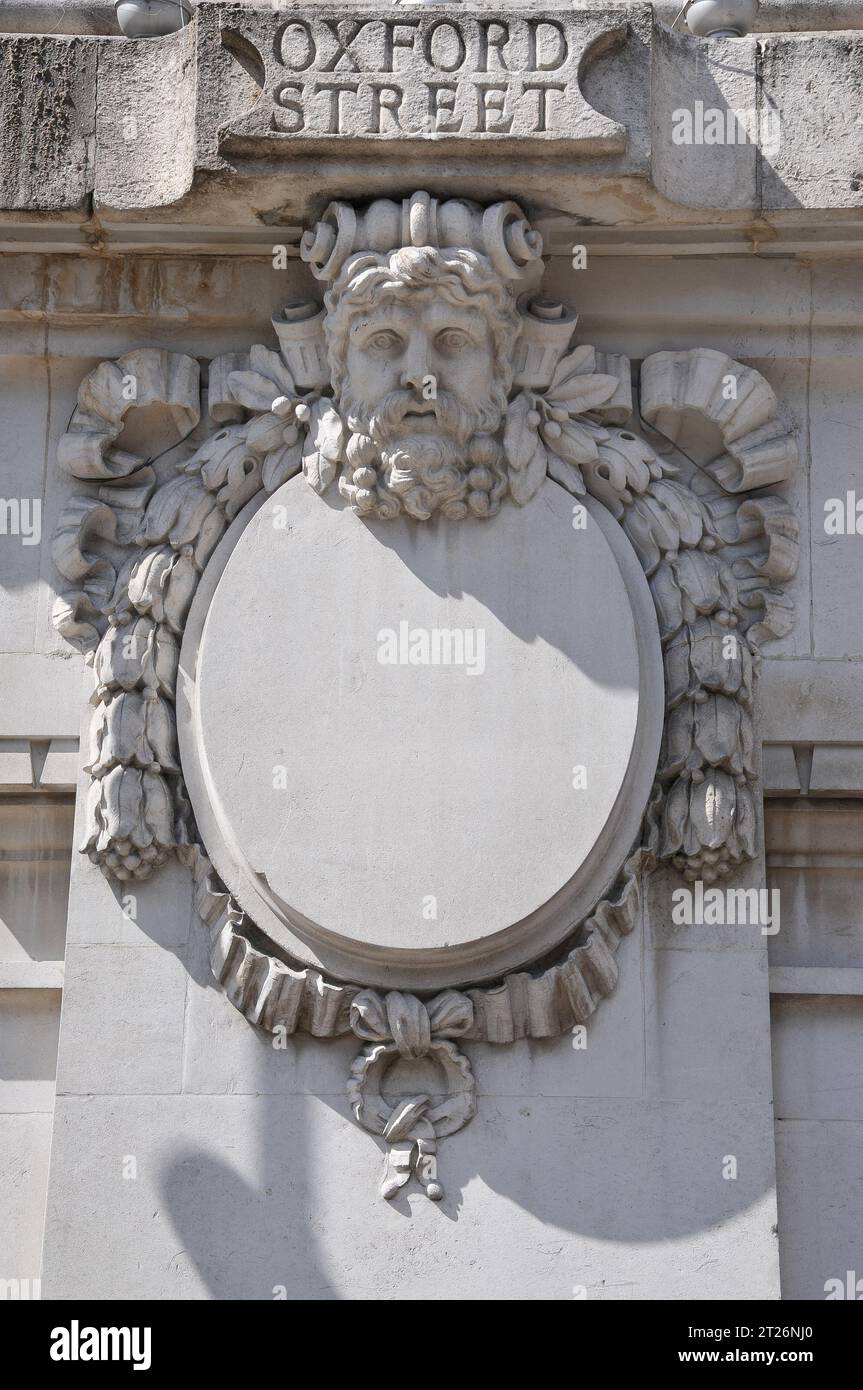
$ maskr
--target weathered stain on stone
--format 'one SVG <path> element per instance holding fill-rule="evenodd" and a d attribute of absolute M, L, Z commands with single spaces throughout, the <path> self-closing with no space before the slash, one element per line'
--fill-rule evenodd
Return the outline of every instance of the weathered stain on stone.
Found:
<path fill-rule="evenodd" d="M 92 189 L 92 146 L 95 112 L 96 43 L 88 39 L 35 36 L 0 37 L 0 127 L 5 135 L 0 166 L 0 207 L 56 210 L 78 207 Z"/>

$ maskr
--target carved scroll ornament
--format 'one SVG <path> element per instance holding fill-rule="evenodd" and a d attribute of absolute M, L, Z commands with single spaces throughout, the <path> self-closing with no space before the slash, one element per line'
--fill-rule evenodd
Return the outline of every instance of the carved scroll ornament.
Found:
<path fill-rule="evenodd" d="M 323 304 L 288 306 L 273 320 L 280 350 L 261 347 L 211 360 L 202 397 L 197 362 L 182 354 L 141 348 L 88 374 L 59 452 L 63 468 L 88 486 L 64 511 L 53 546 L 57 567 L 67 583 L 54 610 L 58 629 L 92 659 L 95 681 L 85 852 L 119 882 L 145 877 L 174 853 L 194 872 L 199 913 L 212 931 L 212 969 L 233 1003 L 258 1027 L 331 1036 L 352 1032 L 367 1044 L 352 1069 L 349 1094 L 357 1118 L 390 1145 L 384 1195 L 392 1196 L 414 1171 L 432 1198 L 442 1195 L 432 1162 L 437 1140 L 468 1122 L 475 1102 L 470 1068 L 454 1039 L 494 1042 L 554 1035 L 585 1021 L 616 982 L 615 947 L 637 918 L 640 876 L 660 860 L 706 883 L 732 873 L 755 855 L 754 677 L 759 642 L 788 631 L 791 610 L 782 588 L 796 570 L 796 525 L 785 503 L 762 489 L 789 476 L 797 459 L 794 438 L 780 425 L 774 392 L 756 371 L 710 349 L 655 353 L 642 364 L 640 417 L 629 360 L 571 343 L 577 316 L 538 295 L 542 242 L 513 202 L 484 209 L 419 193 L 401 203 L 381 200 L 362 210 L 337 202 L 304 237 L 300 253 L 326 289 Z M 490 526 L 502 506 L 525 506 L 548 476 L 577 499 L 591 497 L 624 531 L 649 582 L 659 624 L 665 672 L 666 729 L 641 843 L 623 863 L 616 889 L 579 923 L 554 961 L 478 988 L 469 981 L 430 1000 L 360 988 L 266 951 L 215 873 L 197 833 L 178 755 L 175 709 L 179 643 L 199 580 L 228 526 L 254 496 L 270 494 L 300 471 L 319 494 L 335 488 L 360 518 L 476 518 Z M 169 469 L 117 447 L 129 411 L 161 404 L 181 444 Z M 444 1097 L 420 1093 L 397 1106 L 384 1098 L 382 1082 L 393 1059 L 435 1054 L 450 1088 Z M 707 450 L 695 461 L 673 446 L 693 417 L 703 422 Z"/>

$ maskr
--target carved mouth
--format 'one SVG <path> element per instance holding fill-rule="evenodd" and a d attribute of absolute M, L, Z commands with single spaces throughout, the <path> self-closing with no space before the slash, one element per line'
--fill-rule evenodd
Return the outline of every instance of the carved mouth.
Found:
<path fill-rule="evenodd" d="M 418 403 L 403 413 L 400 422 L 400 432 L 417 433 L 422 434 L 439 432 L 441 427 L 435 408 L 435 402 L 429 402 Z"/>

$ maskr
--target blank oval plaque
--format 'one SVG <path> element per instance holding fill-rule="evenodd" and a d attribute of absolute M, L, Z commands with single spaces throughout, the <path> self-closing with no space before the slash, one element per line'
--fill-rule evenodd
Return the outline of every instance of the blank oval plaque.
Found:
<path fill-rule="evenodd" d="M 659 638 L 647 582 L 619 526 L 593 502 L 581 527 L 570 495 L 549 479 L 524 509 L 507 502 L 492 521 L 362 521 L 336 497 L 318 497 L 300 476 L 237 519 L 208 567 L 187 624 L 178 710 L 183 766 L 203 842 L 220 876 L 255 923 L 288 956 L 357 983 L 416 989 L 491 979 L 557 946 L 609 888 L 638 831 L 659 755 L 663 703 Z"/>

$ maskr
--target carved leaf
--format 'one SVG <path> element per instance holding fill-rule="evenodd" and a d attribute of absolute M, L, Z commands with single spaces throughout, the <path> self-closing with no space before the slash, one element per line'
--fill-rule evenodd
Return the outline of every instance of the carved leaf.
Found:
<path fill-rule="evenodd" d="M 217 495 L 218 502 L 228 519 L 232 520 L 251 497 L 260 490 L 262 465 L 261 460 L 247 454 L 243 459 L 232 462 L 227 481 Z"/>
<path fill-rule="evenodd" d="M 735 696 L 743 683 L 743 653 L 746 645 L 741 637 L 709 618 L 701 618 L 693 626 L 691 640 L 691 659 L 693 669 L 701 685 L 707 689 Z"/>
<path fill-rule="evenodd" d="M 274 351 L 258 344 L 250 348 L 250 364 L 253 369 L 269 379 L 279 388 L 275 395 L 295 398 L 299 393 L 292 375 L 278 351 Z"/>
<path fill-rule="evenodd" d="M 510 473 L 510 490 L 513 500 L 522 507 L 533 497 L 546 475 L 548 464 L 547 452 L 538 436 L 532 458 L 523 471 Z"/>
<path fill-rule="evenodd" d="M 228 522 L 221 510 L 215 508 L 206 519 L 202 526 L 195 546 L 194 557 L 196 567 L 202 572 L 226 528 Z M 220 492 L 219 501 L 223 496 Z"/>
<path fill-rule="evenodd" d="M 190 605 L 196 589 L 199 577 L 191 555 L 178 555 L 167 577 L 164 605 L 165 621 L 176 634 L 182 634 Z"/>
<path fill-rule="evenodd" d="M 273 400 L 281 393 L 274 390 L 274 384 L 269 378 L 254 370 L 231 372 L 228 380 L 231 392 L 236 401 L 247 409 L 257 413 L 270 412 Z"/>
<path fill-rule="evenodd" d="M 659 622 L 661 640 L 665 639 L 678 631 L 683 621 L 682 597 L 670 567 L 666 564 L 661 564 L 649 581 Z"/>
<path fill-rule="evenodd" d="M 680 631 L 668 645 L 664 654 L 664 661 L 667 707 L 671 708 L 685 698 L 689 698 L 696 693 L 698 686 L 691 669 L 689 638 L 688 631 Z"/>
<path fill-rule="evenodd" d="M 234 427 L 219 429 L 204 442 L 185 466 L 185 473 L 199 472 L 207 489 L 214 492 L 224 485 L 232 466 L 237 458 L 241 461 L 247 452 L 246 433 L 245 427 Z"/>
<path fill-rule="evenodd" d="M 669 551 L 676 552 L 680 546 L 680 534 L 673 515 L 648 493 L 635 498 L 632 507 L 644 517 L 659 548 L 664 553 Z"/>
<path fill-rule="evenodd" d="M 562 422 L 558 427 L 560 432 L 550 433 L 548 424 L 543 427 L 543 436 L 549 447 L 568 463 L 584 466 L 598 458 L 597 441 L 590 431 L 573 420 Z"/>
<path fill-rule="evenodd" d="M 522 392 L 513 400 L 508 409 L 503 439 L 503 446 L 509 467 L 509 482 L 511 495 L 518 505 L 525 505 L 535 493 L 546 475 L 548 463 L 547 451 L 537 430 L 539 415 L 534 410 L 532 396 Z"/>
<path fill-rule="evenodd" d="M 685 846 L 687 853 L 697 852 L 698 847 L 716 849 L 723 845 L 733 828 L 736 808 L 736 789 L 733 779 L 722 771 L 715 770 L 699 784 L 693 784 L 690 802 L 690 820 L 692 840 Z"/>
<path fill-rule="evenodd" d="M 110 848 L 112 841 L 129 841 L 138 828 L 143 796 L 141 773 L 138 769 L 117 766 L 98 783 L 101 791 L 99 812 L 102 828 L 97 844 L 99 850 L 104 851 Z"/>
<path fill-rule="evenodd" d="M 96 651 L 94 659 L 94 672 L 101 694 L 110 689 L 132 689 L 142 678 L 156 627 L 150 619 L 141 617 L 134 622 L 123 626 L 109 626 Z"/>
<path fill-rule="evenodd" d="M 270 411 L 254 420 L 246 428 L 246 444 L 249 451 L 263 457 L 283 443 L 284 421 Z"/>
<path fill-rule="evenodd" d="M 273 401 L 279 396 L 297 397 L 298 393 L 292 378 L 277 354 L 260 346 L 252 347 L 250 358 L 252 366 L 250 370 L 231 372 L 228 379 L 229 388 L 235 400 L 246 408 L 257 413 L 270 411 Z"/>
<path fill-rule="evenodd" d="M 682 589 L 697 612 L 708 613 L 716 609 L 722 603 L 725 596 L 721 579 L 719 565 L 714 556 L 701 550 L 686 550 L 681 552 L 674 564 L 675 572 Z"/>
<path fill-rule="evenodd" d="M 157 622 L 164 622 L 163 594 L 174 558 L 174 553 L 167 545 L 149 550 L 135 562 L 132 568 L 128 584 L 128 600 L 137 611 L 143 614 L 150 613 Z"/>
<path fill-rule="evenodd" d="M 304 475 L 316 492 L 323 493 L 335 477 L 342 452 L 344 429 L 341 419 L 329 400 L 319 399 L 311 407 L 307 438 L 302 450 Z"/>
<path fill-rule="evenodd" d="M 151 752 L 151 763 L 158 763 L 160 770 L 176 773 L 180 771 L 176 753 L 176 729 L 173 711 L 167 701 L 160 698 L 155 691 L 149 690 L 144 702 L 144 713 L 147 742 Z"/>
<path fill-rule="evenodd" d="M 679 774 L 690 766 L 690 756 L 693 750 L 694 707 L 691 702 L 685 701 L 670 712 L 667 718 L 662 760 L 658 771 L 662 777 Z"/>
<path fill-rule="evenodd" d="M 596 358 L 595 350 L 593 346 L 583 343 L 572 352 L 563 356 L 558 362 L 549 389 L 549 394 L 553 394 L 553 388 L 577 374 L 592 374 Z"/>
<path fill-rule="evenodd" d="M 179 648 L 174 636 L 166 626 L 160 624 L 156 628 L 143 670 L 144 679 L 162 693 L 173 697 L 176 687 L 179 658 Z"/>
<path fill-rule="evenodd" d="M 736 789 L 736 833 L 740 849 L 748 858 L 754 858 L 756 854 L 756 835 L 757 825 L 754 801 L 750 787 L 743 785 L 738 785 Z"/>
<path fill-rule="evenodd" d="M 668 857 L 682 849 L 689 821 L 689 801 L 690 783 L 688 778 L 680 777 L 673 785 L 667 796 L 663 810 L 661 849 L 663 857 Z"/>
<path fill-rule="evenodd" d="M 154 760 L 146 734 L 146 703 L 139 691 L 131 691 L 116 696 L 107 707 L 101 754 L 101 767 L 109 767 L 117 762 L 147 767 Z"/>
<path fill-rule="evenodd" d="M 641 565 L 648 577 L 652 575 L 660 563 L 662 556 L 654 534 L 652 518 L 634 505 L 626 508 L 623 521 L 624 528 L 637 553 Z"/>
<path fill-rule="evenodd" d="M 93 805 L 93 821 L 100 828 L 95 848 L 111 860 L 112 856 L 124 855 L 131 844 L 140 850 L 150 850 L 151 846 L 162 848 L 170 847 L 175 843 L 172 804 L 168 786 L 160 774 L 127 767 L 117 766 L 94 785 L 99 790 Z M 139 866 L 137 876 L 144 876 L 148 866 L 141 864 L 137 855 L 127 857 L 126 862 Z M 90 848 L 93 838 L 92 832 L 85 847 Z M 117 872 L 118 877 L 127 877 L 125 872 Z"/>
<path fill-rule="evenodd" d="M 732 772 L 739 774 L 743 771 L 740 759 L 740 726 L 741 710 L 736 701 L 725 695 L 711 695 L 707 700 L 696 706 L 694 736 L 696 745 L 705 763 L 715 766 L 728 766 Z"/>
<path fill-rule="evenodd" d="M 292 445 L 284 444 L 267 455 L 263 466 L 262 479 L 264 488 L 268 493 L 272 493 L 299 470 L 302 464 L 302 445 L 298 438 Z"/>
<path fill-rule="evenodd" d="M 595 409 L 608 400 L 618 389 L 618 379 L 609 375 L 599 374 L 574 374 L 549 387 L 548 398 L 551 404 L 564 406 L 573 414 L 582 414 Z"/>
<path fill-rule="evenodd" d="M 503 447 L 511 470 L 522 471 L 528 466 L 535 452 L 537 441 L 537 432 L 536 425 L 539 419 L 538 413 L 534 411 L 532 397 L 523 391 L 515 397 L 508 407 L 503 440 Z M 536 423 L 529 422 L 528 415 L 536 414 Z"/>
<path fill-rule="evenodd" d="M 215 499 L 209 494 L 198 476 L 181 475 L 167 482 L 156 491 L 149 503 L 136 538 L 139 544 L 150 544 L 162 542 L 170 537 L 173 544 L 177 545 L 187 543 L 196 537 L 204 520 L 215 504 Z"/>
<path fill-rule="evenodd" d="M 691 547 L 697 546 L 702 539 L 704 528 L 702 513 L 698 500 L 688 488 L 667 479 L 654 481 L 651 491 L 658 501 L 672 513 L 680 533 L 680 541 L 684 546 Z"/>
<path fill-rule="evenodd" d="M 630 432 L 615 431 L 606 435 L 599 450 L 601 459 L 613 487 L 619 492 L 625 489 L 637 494 L 645 493 L 651 482 L 651 463 L 655 463 L 655 455 L 647 442 Z"/>
<path fill-rule="evenodd" d="M 217 499 L 210 493 L 203 490 L 196 495 L 191 492 L 185 496 L 178 511 L 177 518 L 169 533 L 170 543 L 176 547 L 195 543 L 209 516 L 216 509 Z"/>
<path fill-rule="evenodd" d="M 549 475 L 576 495 L 581 496 L 586 495 L 587 490 L 581 470 L 577 464 L 561 458 L 551 450 L 547 450 L 547 464 Z"/>
<path fill-rule="evenodd" d="M 142 776 L 142 788 L 144 796 L 143 813 L 143 826 L 138 833 L 139 839 L 133 834 L 132 841 L 142 847 L 152 843 L 163 846 L 174 845 L 173 810 L 169 789 L 166 782 L 158 773 L 144 772 Z"/>

